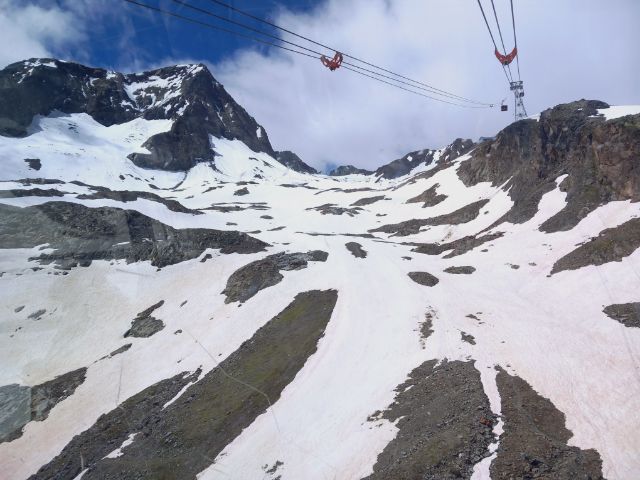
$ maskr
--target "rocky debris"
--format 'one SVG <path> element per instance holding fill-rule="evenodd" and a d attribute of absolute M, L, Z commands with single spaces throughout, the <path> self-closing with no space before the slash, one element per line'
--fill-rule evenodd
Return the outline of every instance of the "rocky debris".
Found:
<path fill-rule="evenodd" d="M 420 323 L 419 327 L 420 339 L 420 343 L 423 349 L 424 349 L 426 345 L 426 341 L 433 332 L 434 332 L 433 327 L 433 319 L 435 316 L 435 312 L 430 308 L 425 315 L 424 321 Z"/>
<path fill-rule="evenodd" d="M 117 349 L 113 351 L 109 354 L 107 358 L 111 358 L 121 353 L 123 353 L 127 351 L 131 348 L 132 344 L 128 343 L 129 344 L 125 344 Z"/>
<path fill-rule="evenodd" d="M 454 266 L 446 268 L 443 271 L 447 273 L 454 274 L 470 274 L 474 273 L 476 269 L 474 267 L 470 266 Z"/>
<path fill-rule="evenodd" d="M 511 375 L 499 368 L 496 380 L 502 404 L 502 415 L 504 422 L 504 432 L 501 436 L 497 454 L 490 467 L 491 478 L 496 480 L 520 478 L 527 479 L 581 479 L 600 480 L 604 478 L 602 474 L 602 464 L 599 454 L 593 449 L 585 450 L 566 444 L 573 434 L 565 427 L 565 415 L 560 411 L 547 399 L 539 395 L 529 384 L 519 377 Z"/>
<path fill-rule="evenodd" d="M 425 149 L 408 153 L 401 158 L 393 161 L 376 169 L 375 176 L 387 179 L 394 179 L 405 175 L 415 168 L 420 165 L 429 165 L 433 162 L 438 150 Z"/>
<path fill-rule="evenodd" d="M 31 320 L 40 320 L 42 316 L 46 313 L 47 310 L 45 309 L 39 309 L 39 310 L 32 312 L 34 313 L 29 314 L 27 318 Z"/>
<path fill-rule="evenodd" d="M 12 441 L 22 436 L 22 429 L 29 421 L 44 421 L 48 416 L 50 412 L 58 403 L 72 395 L 80 384 L 84 382 L 87 370 L 85 367 L 66 373 L 44 383 L 31 387 L 12 384 L 0 387 L 0 443 Z"/>
<path fill-rule="evenodd" d="M 271 208 L 264 203 L 255 202 L 257 203 L 243 204 L 231 204 L 225 203 L 213 204 L 209 207 L 200 209 L 201 210 L 213 210 L 225 213 L 248 210 L 250 209 L 257 210 L 268 210 Z"/>
<path fill-rule="evenodd" d="M 28 165 L 30 169 L 35 170 L 37 171 L 41 169 L 41 160 L 36 158 L 37 159 L 26 159 L 24 160 Z"/>
<path fill-rule="evenodd" d="M 242 188 L 237 190 L 236 190 L 233 195 L 236 196 L 242 196 L 246 195 L 250 193 L 248 189 L 245 187 Z"/>
<path fill-rule="evenodd" d="M 64 184 L 65 182 L 61 180 L 56 179 L 34 178 L 30 178 L 28 179 L 4 180 L 1 181 L 9 181 L 19 183 L 23 186 L 42 185 L 60 184 Z"/>
<path fill-rule="evenodd" d="M 267 230 L 269 231 L 280 231 L 286 228 L 286 226 L 280 226 L 276 227 L 273 228 Z"/>
<path fill-rule="evenodd" d="M 380 178 L 393 179 L 409 174 L 412 170 L 421 165 L 427 166 L 433 164 L 434 160 L 443 165 L 449 165 L 451 161 L 469 152 L 475 146 L 474 142 L 469 139 L 464 139 L 458 138 L 451 144 L 441 150 L 425 149 L 408 153 L 401 158 L 393 161 L 379 168 L 375 171 L 375 175 Z"/>
<path fill-rule="evenodd" d="M 359 258 L 366 258 L 367 254 L 367 253 L 362 247 L 362 245 L 356 242 L 346 242 L 345 246 L 351 253 L 354 257 Z"/>
<path fill-rule="evenodd" d="M 164 405 L 177 395 L 186 385 L 197 380 L 200 374 L 200 369 L 195 372 L 182 372 L 171 378 L 163 380 L 145 389 L 124 401 L 114 409 L 98 418 L 95 424 L 73 438 L 57 456 L 31 476 L 29 480 L 48 480 L 52 479 L 69 480 L 75 479 L 85 467 L 91 467 L 97 462 L 104 458 L 133 434 L 143 430 L 144 426 L 149 424 L 153 418 L 161 412 Z"/>
<path fill-rule="evenodd" d="M 19 306 L 14 309 L 14 312 L 17 313 L 18 313 L 23 310 L 25 306 L 23 305 L 21 306 Z"/>
<path fill-rule="evenodd" d="M 284 278 L 280 271 L 300 270 L 307 267 L 310 261 L 324 262 L 328 257 L 328 253 L 319 250 L 315 250 L 304 253 L 300 252 L 292 253 L 281 252 L 250 263 L 235 271 L 229 278 L 225 288 L 221 293 L 226 295 L 225 303 L 239 302 L 243 303 L 255 295 L 261 290 L 277 284 Z"/>
<path fill-rule="evenodd" d="M 126 203 L 134 201 L 138 199 L 144 199 L 160 203 L 166 206 L 169 210 L 180 213 L 187 213 L 197 215 L 203 214 L 200 211 L 187 208 L 179 202 L 175 200 L 167 199 L 151 192 L 135 191 L 117 191 L 111 190 L 105 187 L 87 186 L 95 191 L 90 194 L 83 194 L 77 195 L 77 199 L 85 199 L 89 200 L 98 199 L 107 199 Z"/>
<path fill-rule="evenodd" d="M 266 473 L 270 475 L 274 475 L 281 466 L 284 465 L 284 462 L 277 460 L 270 468 L 268 464 L 264 465 L 263 469 Z M 276 477 L 279 478 L 281 477 Z"/>
<path fill-rule="evenodd" d="M 170 130 L 150 137 L 143 145 L 150 153 L 133 153 L 129 157 L 137 166 L 175 171 L 186 170 L 200 162 L 213 162 L 216 157 L 209 138 L 239 139 L 254 151 L 275 155 L 265 131 L 226 91 L 203 64 L 172 66 L 141 73 L 123 74 L 52 59 L 32 59 L 10 65 L 0 71 L 0 82 L 3 86 L 3 94 L 0 100 L 0 135 L 24 137 L 35 115 L 47 115 L 54 111 L 65 113 L 86 113 L 105 126 L 127 122 L 137 118 L 174 120 Z"/>
<path fill-rule="evenodd" d="M 282 391 L 295 377 L 317 348 L 317 343 L 323 335 L 337 300 L 337 290 L 317 291 L 302 292 L 280 313 L 256 331 L 254 335 L 200 380 L 196 374 L 184 378 L 176 377 L 167 381 L 168 385 L 157 384 L 129 399 L 115 409 L 99 418 L 96 424 L 74 438 L 52 462 L 40 469 L 33 479 L 66 478 L 72 479 L 80 472 L 82 460 L 88 470 L 82 478 L 88 480 L 109 480 L 126 478 L 147 479 L 171 478 L 189 480 L 211 465 L 216 456 L 259 416 L 278 401 Z M 111 451 L 134 432 L 140 432 L 119 458 L 103 459 Z M 180 391 L 179 386 L 185 386 L 191 381 L 195 381 L 172 403 L 163 409 L 163 405 Z"/>
<path fill-rule="evenodd" d="M 379 196 L 367 197 L 359 199 L 352 203 L 351 206 L 364 206 L 372 204 L 378 201 L 386 199 L 385 198 L 384 194 Z"/>
<path fill-rule="evenodd" d="M 603 116 L 597 115 L 597 109 L 609 108 L 606 103 L 594 100 L 582 100 L 557 106 L 541 113 L 539 121 L 528 119 L 513 123 L 500 132 L 493 141 L 484 142 L 475 150 L 470 160 L 462 162 L 457 174 L 467 186 L 489 181 L 495 186 L 504 185 L 514 203 L 513 208 L 494 224 L 503 222 L 522 223 L 535 216 L 542 195 L 556 188 L 556 179 L 563 174 L 568 175 L 559 188 L 567 194 L 567 206 L 540 226 L 540 231 L 551 232 L 571 229 L 583 218 L 602 204 L 616 200 L 640 201 L 640 176 L 635 175 L 637 154 L 640 149 L 640 115 L 627 116 L 606 121 Z"/>
<path fill-rule="evenodd" d="M 412 251 L 423 254 L 432 255 L 439 255 L 447 251 L 452 250 L 442 258 L 451 258 L 466 253 L 483 244 L 494 240 L 503 236 L 503 232 L 496 232 L 478 236 L 466 236 L 448 243 L 438 244 L 420 244 L 415 248 Z"/>
<path fill-rule="evenodd" d="M 318 174 L 319 172 L 314 169 L 301 160 L 299 156 L 294 153 L 290 151 L 279 151 L 275 153 L 275 157 L 277 161 L 289 168 L 293 170 L 301 173 Z"/>
<path fill-rule="evenodd" d="M 324 204 L 317 207 L 311 207 L 306 209 L 307 211 L 312 210 L 319 211 L 323 216 L 328 214 L 333 215 L 339 215 L 346 214 L 351 217 L 358 215 L 362 211 L 362 207 L 354 207 L 350 208 L 340 207 L 335 204 L 330 203 Z"/>
<path fill-rule="evenodd" d="M 151 336 L 163 329 L 165 326 L 164 322 L 150 315 L 164 304 L 164 300 L 160 300 L 159 302 L 141 312 L 138 313 L 136 317 L 131 323 L 131 328 L 125 332 L 124 337 L 146 338 Z"/>
<path fill-rule="evenodd" d="M 352 165 L 347 165 L 345 166 L 339 166 L 329 172 L 329 176 L 342 176 L 358 174 L 365 175 L 370 175 L 375 172 L 358 168 Z"/>
<path fill-rule="evenodd" d="M 64 268 L 72 268 L 78 265 L 87 266 L 94 260 L 125 259 L 128 263 L 149 260 L 153 266 L 162 267 L 199 257 L 206 248 L 220 249 L 220 253 L 252 253 L 263 251 L 268 244 L 240 232 L 203 229 L 175 229 L 136 211 L 110 207 L 90 208 L 80 204 L 64 202 L 49 202 L 42 204 L 23 208 L 0 204 L 0 248 L 29 248 L 44 244 L 53 249 L 52 253 L 44 253 L 33 259 L 45 264 L 53 262 Z"/>
<path fill-rule="evenodd" d="M 555 262 L 551 271 L 551 275 L 566 270 L 575 270 L 589 265 L 596 266 L 615 261 L 618 262 L 627 257 L 640 247 L 640 218 L 634 218 L 618 226 L 604 230 L 596 237 L 579 246 L 575 249 Z"/>
<path fill-rule="evenodd" d="M 627 327 L 633 327 L 640 328 L 640 302 L 635 302 L 633 303 L 607 305 L 602 311 L 610 318 L 619 322 Z"/>
<path fill-rule="evenodd" d="M 474 336 L 463 331 L 461 331 L 461 340 L 472 345 L 474 345 L 476 344 Z"/>
<path fill-rule="evenodd" d="M 422 193 L 418 195 L 407 200 L 406 203 L 423 203 L 423 208 L 435 206 L 445 200 L 447 196 L 443 194 L 438 194 L 437 190 L 440 186 L 437 182 L 428 189 Z"/>
<path fill-rule="evenodd" d="M 481 208 L 486 205 L 490 200 L 484 199 L 472 203 L 450 213 L 426 219 L 414 219 L 394 224 L 389 224 L 368 231 L 371 232 L 381 232 L 391 234 L 394 236 L 406 236 L 419 233 L 421 226 L 453 225 L 467 223 L 478 217 Z"/>
<path fill-rule="evenodd" d="M 272 216 L 268 215 L 261 215 L 260 217 L 261 219 L 272 220 L 273 218 Z"/>
<path fill-rule="evenodd" d="M 430 287 L 434 286 L 439 283 L 439 279 L 436 277 L 426 272 L 409 272 L 408 275 L 413 281 L 419 284 Z"/>
<path fill-rule="evenodd" d="M 379 455 L 373 469 L 374 473 L 366 477 L 366 480 L 411 479 L 450 480 L 471 478 L 474 465 L 489 454 L 488 446 L 494 439 L 492 426 L 495 419 L 483 389 L 479 373 L 472 362 L 452 361 L 443 360 L 439 365 L 437 360 L 429 360 L 412 371 L 407 381 L 397 387 L 394 401 L 385 412 L 378 412 L 372 419 L 385 419 L 396 424 L 398 431 L 396 436 Z"/>
<path fill-rule="evenodd" d="M 0 198 L 10 198 L 29 197 L 33 196 L 44 197 L 61 197 L 68 192 L 63 192 L 56 189 L 48 189 L 34 188 L 32 189 L 22 189 L 0 190 Z"/>

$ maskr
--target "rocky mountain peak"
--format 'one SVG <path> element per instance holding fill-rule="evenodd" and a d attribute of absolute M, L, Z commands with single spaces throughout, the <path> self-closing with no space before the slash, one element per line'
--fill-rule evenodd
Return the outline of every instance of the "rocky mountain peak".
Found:
<path fill-rule="evenodd" d="M 86 113 L 105 126 L 124 123 L 140 117 L 148 120 L 169 119 L 174 121 L 170 131 L 153 136 L 144 145 L 150 154 L 131 154 L 130 159 L 140 167 L 170 170 L 185 170 L 202 161 L 213 161 L 215 153 L 211 148 L 210 137 L 240 140 L 255 151 L 275 155 L 266 132 L 226 91 L 204 64 L 170 66 L 140 73 L 125 74 L 58 60 L 42 58 L 15 63 L 0 71 L 0 135 L 18 137 L 29 135 L 28 129 L 36 115 L 48 115 L 54 111 L 65 113 Z"/>

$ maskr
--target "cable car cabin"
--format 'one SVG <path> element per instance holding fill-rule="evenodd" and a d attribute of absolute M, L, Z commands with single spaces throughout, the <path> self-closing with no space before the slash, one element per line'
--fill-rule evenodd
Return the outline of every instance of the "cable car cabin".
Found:
<path fill-rule="evenodd" d="M 504 104 L 502 104 L 501 107 L 501 111 L 503 112 L 508 111 L 508 105 Z"/>

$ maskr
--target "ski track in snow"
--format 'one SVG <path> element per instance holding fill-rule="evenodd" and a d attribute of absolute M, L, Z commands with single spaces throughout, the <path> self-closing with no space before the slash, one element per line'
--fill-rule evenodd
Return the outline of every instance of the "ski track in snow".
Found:
<path fill-rule="evenodd" d="M 640 204 L 613 201 L 595 210 L 570 231 L 546 234 L 536 228 L 565 205 L 565 195 L 558 188 L 543 196 L 535 217 L 521 225 L 502 224 L 492 229 L 505 235 L 452 259 L 415 253 L 401 242 L 447 242 L 482 231 L 512 207 L 506 192 L 485 182 L 467 189 L 455 173 L 464 156 L 432 177 L 397 187 L 408 178 L 375 182 L 375 178 L 358 175 L 337 178 L 293 172 L 266 154 L 253 152 L 240 141 L 210 138 L 217 155 L 215 165 L 199 164 L 186 174 L 139 169 L 125 155 L 140 150 L 147 137 L 170 129 L 171 121 L 135 121 L 106 128 L 84 114 L 35 119 L 30 137 L 19 139 L 0 137 L 4 179 L 37 178 L 75 180 L 116 190 L 148 191 L 196 209 L 222 203 L 244 207 L 263 202 L 269 210 L 205 211 L 204 215 L 176 213 L 157 202 L 141 199 L 126 203 L 110 200 L 78 200 L 75 196 L 92 190 L 68 183 L 41 187 L 70 192 L 63 197 L 27 197 L 4 199 L 0 202 L 23 207 L 56 200 L 132 209 L 177 228 L 195 227 L 245 231 L 272 245 L 266 253 L 223 255 L 208 249 L 213 258 L 203 263 L 196 259 L 157 269 L 148 263 L 94 261 L 90 267 L 72 269 L 67 276 L 52 275 L 53 264 L 34 272 L 28 258 L 42 252 L 38 248 L 0 250 L 0 312 L 0 384 L 36 385 L 74 369 L 88 366 L 87 379 L 73 394 L 55 407 L 44 422 L 28 422 L 21 438 L 0 445 L 0 458 L 6 478 L 24 479 L 53 458 L 77 434 L 132 395 L 165 378 L 202 367 L 204 375 L 288 304 L 299 291 L 337 288 L 338 302 L 318 349 L 270 409 L 255 420 L 197 477 L 201 479 L 264 478 L 264 466 L 280 461 L 282 479 L 358 479 L 372 472 L 376 458 L 398 429 L 388 421 L 366 421 L 371 413 L 384 409 L 394 400 L 394 390 L 415 367 L 428 359 L 474 360 L 494 413 L 500 414 L 500 399 L 495 382 L 495 365 L 523 378 L 566 415 L 566 426 L 575 434 L 568 442 L 581 448 L 596 448 L 603 459 L 603 474 L 610 479 L 632 479 L 640 468 L 640 330 L 624 327 L 601 313 L 605 305 L 635 301 L 640 287 L 640 250 L 621 261 L 548 276 L 554 262 L 605 228 L 614 227 L 640 214 Z M 284 281 L 260 292 L 244 304 L 225 304 L 221 293 L 230 275 L 243 265 L 278 251 L 308 251 L 316 248 L 330 253 L 327 262 L 311 262 L 307 269 L 284 272 Z M 393 237 L 378 232 L 375 239 L 347 237 L 339 234 L 362 234 L 381 225 L 446 214 L 480 199 L 490 199 L 476 219 L 464 224 L 425 227 L 416 235 Z M 136 314 L 161 300 L 165 303 L 152 314 L 167 326 L 150 338 L 122 338 Z M 329 203 L 344 207 L 363 197 L 385 194 L 386 199 L 364 207 L 358 215 L 324 215 L 310 208 Z M 404 203 L 437 183 L 446 200 L 433 207 Z M 428 271 L 441 281 L 431 289 L 412 282 L 406 274 L 412 271 Z M 433 332 L 422 347 L 419 326 L 428 310 L 434 310 Z M 343 244 L 356 240 L 369 253 L 365 259 L 355 259 Z M 469 264 L 477 269 L 472 275 L 450 275 L 443 268 Z M 490 457 L 476 465 L 473 479 L 489 479 Z M 24 158 L 41 158 L 40 171 L 29 170 Z M 128 342 L 132 348 L 111 358 L 98 360 Z M 48 310 L 39 322 L 25 319 L 40 307 Z M 239 181 L 247 182 L 248 195 L 234 196 Z M 460 340 L 461 330 L 475 336 L 475 346 Z M 7 181 L 1 188 L 34 188 Z M 324 189 L 373 188 L 349 193 Z M 281 187 L 303 183 L 316 189 Z M 493 429 L 499 435 L 503 426 L 500 421 Z M 338 234 L 333 236 L 314 236 L 309 233 Z M 268 231 L 283 224 L 284 230 Z"/>

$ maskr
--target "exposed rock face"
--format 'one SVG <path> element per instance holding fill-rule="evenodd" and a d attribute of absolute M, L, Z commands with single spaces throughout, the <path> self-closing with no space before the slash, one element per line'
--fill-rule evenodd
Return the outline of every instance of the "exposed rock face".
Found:
<path fill-rule="evenodd" d="M 293 152 L 289 151 L 279 151 L 275 153 L 275 158 L 281 163 L 291 169 L 295 171 L 303 173 L 318 174 L 319 172 L 302 161 L 298 155 Z"/>
<path fill-rule="evenodd" d="M 364 206 L 372 204 L 382 200 L 385 199 L 385 195 L 378 195 L 380 196 L 367 197 L 359 199 L 352 203 L 351 206 Z"/>
<path fill-rule="evenodd" d="M 603 230 L 598 236 L 583 244 L 557 261 L 552 268 L 551 274 L 557 273 L 564 270 L 573 270 L 590 265 L 596 266 L 615 261 L 619 261 L 623 258 L 632 254 L 636 249 L 640 248 L 640 218 L 634 218 L 616 227 Z"/>
<path fill-rule="evenodd" d="M 469 139 L 463 139 L 459 138 L 442 150 L 433 150 L 427 149 L 411 152 L 399 159 L 393 161 L 379 168 L 375 171 L 375 175 L 382 178 L 391 179 L 400 177 L 409 174 L 412 170 L 421 165 L 430 165 L 436 160 L 440 163 L 447 163 L 471 150 L 476 145 Z"/>
<path fill-rule="evenodd" d="M 457 173 L 467 186 L 486 181 L 501 185 L 508 181 L 505 187 L 514 203 L 514 207 L 497 222 L 523 223 L 533 217 L 543 194 L 555 188 L 555 179 L 564 174 L 569 175 L 560 185 L 561 190 L 567 192 L 567 206 L 544 223 L 539 229 L 549 232 L 571 229 L 584 217 L 603 203 L 615 200 L 640 201 L 640 176 L 634 173 L 640 148 L 640 114 L 606 121 L 602 116 L 597 116 L 597 109 L 608 108 L 606 103 L 593 100 L 583 100 L 557 106 L 541 113 L 539 121 L 528 119 L 513 123 L 500 132 L 493 141 L 484 142 L 475 150 L 471 159 L 462 163 Z"/>
<path fill-rule="evenodd" d="M 76 370 L 66 373 L 44 383 L 31 387 L 14 384 L 0 387 L 0 443 L 14 440 L 22 435 L 22 428 L 30 421 L 42 421 L 46 419 L 53 408 L 60 402 L 74 393 L 77 387 L 84 382 L 87 368 L 81 368 Z"/>
<path fill-rule="evenodd" d="M 341 207 L 335 204 L 330 203 L 324 204 L 317 207 L 310 207 L 305 210 L 315 210 L 319 211 L 323 215 L 341 215 L 346 214 L 352 217 L 359 214 L 362 209 L 361 207 L 355 207 L 349 208 Z"/>
<path fill-rule="evenodd" d="M 195 479 L 197 474 L 209 466 L 218 454 L 260 415 L 277 402 L 284 388 L 293 380 L 310 356 L 316 351 L 318 342 L 323 335 L 337 301 L 337 290 L 302 292 L 280 313 L 268 322 L 217 367 L 191 386 L 173 403 L 163 410 L 163 405 L 179 391 L 176 387 L 187 384 L 196 374 L 183 379 L 178 376 L 153 386 L 128 400 L 112 411 L 101 417 L 95 425 L 72 440 L 54 460 L 40 470 L 32 479 L 62 478 L 71 480 L 80 472 L 82 460 L 89 469 L 84 476 L 88 479 L 106 480 L 127 478 L 146 479 Z M 104 459 L 105 455 L 127 438 L 128 434 L 141 432 L 133 443 L 123 450 L 123 455 L 114 459 Z"/>
<path fill-rule="evenodd" d="M 344 166 L 340 166 L 332 170 L 329 174 L 331 176 L 342 176 L 356 174 L 369 175 L 375 172 L 367 170 L 358 168 L 352 165 L 348 165 Z"/>
<path fill-rule="evenodd" d="M 304 253 L 289 253 L 282 252 L 250 263 L 237 270 L 230 276 L 222 293 L 226 295 L 225 303 L 238 302 L 245 302 L 263 289 L 277 284 L 284 278 L 280 271 L 297 270 L 306 268 L 309 261 L 317 261 L 324 262 L 329 257 L 326 252 L 317 250 Z"/>
<path fill-rule="evenodd" d="M 206 248 L 219 248 L 222 253 L 253 253 L 264 250 L 267 244 L 246 234 L 235 231 L 224 231 L 204 229 L 175 229 L 136 211 L 119 209 L 110 207 L 90 208 L 79 204 L 63 202 L 48 202 L 40 205 L 22 208 L 0 204 L 0 248 L 27 248 L 47 243 L 55 252 L 42 254 L 36 259 L 43 263 L 55 262 L 64 269 L 79 265 L 86 266 L 93 260 L 124 259 L 128 262 L 150 260 L 153 265 L 160 267 L 199 257 Z"/>
<path fill-rule="evenodd" d="M 437 193 L 437 189 L 439 186 L 439 184 L 435 184 L 421 194 L 411 198 L 406 201 L 406 203 L 423 203 L 423 208 L 434 206 L 444 201 L 447 197 L 446 195 Z"/>
<path fill-rule="evenodd" d="M 28 197 L 32 196 L 47 197 L 63 197 L 65 192 L 62 192 L 56 189 L 48 189 L 34 188 L 32 189 L 22 189 L 0 190 L 0 198 L 7 198 Z"/>
<path fill-rule="evenodd" d="M 434 286 L 439 283 L 439 279 L 432 275 L 427 272 L 409 272 L 408 275 L 413 281 L 419 284 L 430 287 Z"/>
<path fill-rule="evenodd" d="M 430 255 L 439 255 L 449 250 L 452 251 L 442 258 L 451 258 L 455 256 L 461 255 L 483 244 L 494 240 L 503 236 L 503 232 L 497 232 L 480 236 L 466 236 L 448 243 L 438 244 L 421 244 L 416 247 L 412 251 L 419 253 Z"/>
<path fill-rule="evenodd" d="M 139 199 L 144 199 L 164 204 L 171 211 L 182 213 L 188 213 L 198 215 L 203 213 L 199 211 L 190 209 L 184 206 L 179 202 L 175 200 L 165 198 L 151 192 L 135 191 L 115 191 L 104 187 L 88 186 L 95 192 L 90 194 L 80 194 L 75 198 L 82 199 L 108 199 L 123 202 L 130 202 Z"/>
<path fill-rule="evenodd" d="M 489 454 L 488 448 L 494 437 L 492 430 L 494 418 L 482 386 L 479 373 L 471 362 L 445 361 L 438 365 L 436 360 L 430 360 L 413 370 L 407 381 L 396 388 L 397 394 L 393 404 L 383 412 L 376 412 L 369 420 L 385 419 L 396 423 L 398 430 L 396 437 L 389 443 L 378 457 L 372 473 L 366 480 L 411 479 L 448 480 L 471 478 L 474 465 Z"/>
<path fill-rule="evenodd" d="M 640 328 L 640 302 L 632 302 L 634 303 L 620 304 L 615 304 L 605 307 L 603 311 L 607 316 L 621 323 L 627 327 L 633 327 Z"/>
<path fill-rule="evenodd" d="M 41 167 L 41 163 L 40 159 L 25 159 L 25 161 L 29 166 L 30 169 L 38 171 Z"/>
<path fill-rule="evenodd" d="M 478 217 L 481 208 L 486 205 L 490 200 L 484 199 L 472 203 L 450 213 L 426 219 L 414 219 L 394 224 L 385 225 L 368 231 L 373 232 L 381 232 L 393 234 L 397 236 L 405 236 L 419 233 L 421 227 L 429 225 L 433 226 L 438 225 L 452 225 L 464 223 L 468 223 Z"/>
<path fill-rule="evenodd" d="M 501 436 L 497 454 L 490 467 L 491 478 L 496 480 L 521 478 L 526 479 L 577 479 L 598 480 L 603 479 L 600 455 L 594 449 L 584 450 L 566 444 L 573 434 L 565 427 L 565 415 L 561 412 L 547 399 L 539 395 L 522 378 L 510 375 L 500 368 L 496 379 L 502 405 L 502 414 L 504 422 L 504 432 Z"/>
<path fill-rule="evenodd" d="M 356 242 L 346 242 L 345 247 L 351 252 L 354 257 L 359 258 L 366 258 L 367 254 L 367 253 L 362 247 L 362 245 Z"/>
<path fill-rule="evenodd" d="M 176 171 L 185 170 L 199 162 L 215 160 L 209 136 L 230 139 L 240 139 L 253 150 L 275 155 L 264 129 L 240 106 L 233 99 L 203 64 L 168 67 L 142 73 L 128 75 L 51 59 L 33 59 L 10 65 L 0 72 L 0 136 L 25 136 L 35 115 L 47 115 L 55 111 L 66 113 L 86 113 L 105 126 L 127 122 L 139 117 L 147 119 L 174 119 L 170 131 L 152 136 L 144 145 L 151 153 L 147 154 L 137 153 L 129 155 L 132 161 L 142 167 Z"/>
<path fill-rule="evenodd" d="M 137 314 L 136 318 L 131 322 L 131 327 L 124 335 L 124 337 L 140 337 L 144 338 L 149 337 L 162 330 L 165 326 L 162 320 L 157 319 L 151 315 L 155 310 L 159 308 L 164 304 L 164 300 L 162 300 L 157 303 Z"/>
<path fill-rule="evenodd" d="M 452 274 L 472 274 L 476 269 L 472 266 L 453 266 L 444 269 L 444 272 Z"/>

